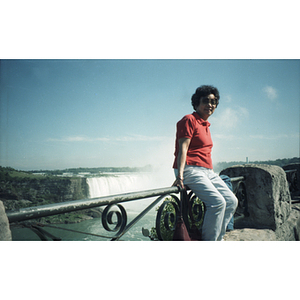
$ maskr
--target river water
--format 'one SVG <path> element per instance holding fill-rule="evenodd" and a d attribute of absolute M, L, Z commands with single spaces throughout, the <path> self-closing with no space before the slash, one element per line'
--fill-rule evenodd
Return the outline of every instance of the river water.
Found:
<path fill-rule="evenodd" d="M 159 177 L 157 174 L 134 173 L 136 174 L 126 173 L 120 173 L 118 174 L 105 174 L 105 176 L 89 178 L 87 180 L 89 187 L 89 193 L 91 198 L 104 196 L 114 194 L 124 193 L 154 189 L 170 186 L 171 179 Z M 116 233 L 106 231 L 102 225 L 101 218 L 96 218 L 73 224 L 50 224 L 53 226 L 91 234 L 78 233 L 49 227 L 44 227 L 45 230 L 55 236 L 60 238 L 64 241 L 107 241 L 111 239 L 91 235 L 89 234 L 112 236 Z M 159 204 L 150 211 L 125 234 L 124 234 L 120 240 L 127 241 L 150 241 L 149 237 L 142 236 L 142 227 L 149 230 L 155 226 L 156 210 Z M 146 207 L 156 199 L 150 198 L 130 202 L 122 203 L 127 213 L 127 224 L 141 212 Z M 40 239 L 33 231 L 27 228 L 15 227 L 11 226 L 12 238 L 15 241 L 39 241 Z"/>
<path fill-rule="evenodd" d="M 103 228 L 102 223 L 100 218 L 96 218 L 84 221 L 79 223 L 71 224 L 51 224 L 51 225 L 63 228 L 84 232 L 93 234 L 109 236 L 113 236 L 114 234 L 107 231 Z M 148 213 L 125 234 L 120 240 L 127 241 L 151 241 L 148 237 L 143 236 L 142 231 L 142 227 L 143 227 L 149 230 L 155 226 L 155 218 L 156 216 L 152 213 Z M 60 229 L 56 229 L 49 227 L 43 227 L 43 229 L 55 236 L 60 238 L 64 241 L 108 241 L 111 239 L 96 236 L 68 231 Z M 39 241 L 40 239 L 33 231 L 27 228 L 12 227 L 11 226 L 12 237 L 14 241 Z M 128 219 L 128 223 L 137 215 L 131 212 L 127 212 Z"/>

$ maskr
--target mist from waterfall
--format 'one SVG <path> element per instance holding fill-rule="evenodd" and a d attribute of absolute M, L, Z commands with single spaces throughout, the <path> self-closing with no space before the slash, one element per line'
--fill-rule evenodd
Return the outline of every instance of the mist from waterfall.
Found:
<path fill-rule="evenodd" d="M 89 197 L 92 198 L 105 196 L 124 193 L 131 192 L 139 191 L 153 188 L 153 177 L 149 174 L 143 174 L 137 173 L 139 174 L 111 174 L 99 177 L 89 178 L 87 180 L 89 187 Z"/>
<path fill-rule="evenodd" d="M 173 178 L 172 173 L 167 174 L 160 172 L 139 172 L 135 173 L 105 173 L 98 177 L 87 178 L 87 182 L 89 187 L 89 197 L 92 198 L 107 196 L 126 193 L 142 191 L 154 189 L 170 187 L 172 183 Z M 139 210 L 143 206 L 153 201 L 153 198 L 149 199 L 142 199 L 139 201 L 127 202 L 122 204 L 127 208 L 133 210 Z"/>

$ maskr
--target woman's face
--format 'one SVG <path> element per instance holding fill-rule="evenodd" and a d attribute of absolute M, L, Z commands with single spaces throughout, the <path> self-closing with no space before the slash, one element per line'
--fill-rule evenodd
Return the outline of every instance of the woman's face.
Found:
<path fill-rule="evenodd" d="M 218 102 L 214 94 L 210 94 L 210 95 L 203 97 L 200 98 L 200 101 L 198 106 L 196 109 L 196 111 L 200 116 L 203 120 L 206 120 L 212 115 L 216 108 Z"/>

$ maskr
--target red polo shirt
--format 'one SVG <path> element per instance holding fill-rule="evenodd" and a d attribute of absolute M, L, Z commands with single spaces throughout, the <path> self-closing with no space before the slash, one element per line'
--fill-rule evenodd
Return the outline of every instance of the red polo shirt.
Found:
<path fill-rule="evenodd" d="M 179 149 L 179 145 L 178 140 L 181 138 L 187 138 L 191 139 L 189 147 L 187 154 L 186 163 L 188 165 L 194 165 L 203 167 L 213 169 L 212 161 L 211 156 L 211 152 L 213 145 L 209 128 L 210 124 L 208 121 L 204 121 L 195 111 L 195 113 L 184 116 L 177 124 L 177 128 L 175 146 L 175 158 L 173 168 L 177 169 L 177 160 Z"/>

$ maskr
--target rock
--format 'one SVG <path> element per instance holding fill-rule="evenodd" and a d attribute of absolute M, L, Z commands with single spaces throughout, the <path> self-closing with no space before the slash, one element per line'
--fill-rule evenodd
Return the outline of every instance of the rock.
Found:
<path fill-rule="evenodd" d="M 247 227 L 250 227 L 258 229 L 271 229 L 274 231 L 280 227 L 288 218 L 291 212 L 291 198 L 285 172 L 282 168 L 274 165 L 260 165 L 248 164 L 246 165 L 240 165 L 231 167 L 224 170 L 220 173 L 232 177 L 245 176 L 245 181 L 249 216 L 247 219 Z"/>
<path fill-rule="evenodd" d="M 9 225 L 9 222 L 5 212 L 5 209 L 3 204 L 1 200 L 0 203 L 0 241 L 11 241 L 12 239 L 11 233 Z"/>
<path fill-rule="evenodd" d="M 276 241 L 276 235 L 274 231 L 269 229 L 257 229 L 246 228 L 242 229 L 237 229 L 226 233 L 224 237 L 224 241 Z"/>
<path fill-rule="evenodd" d="M 294 204 L 292 205 L 292 209 L 289 217 L 283 225 L 278 228 L 275 232 L 276 234 L 277 240 L 284 241 L 299 241 L 300 235 L 300 204 L 298 203 L 299 204 Z"/>

